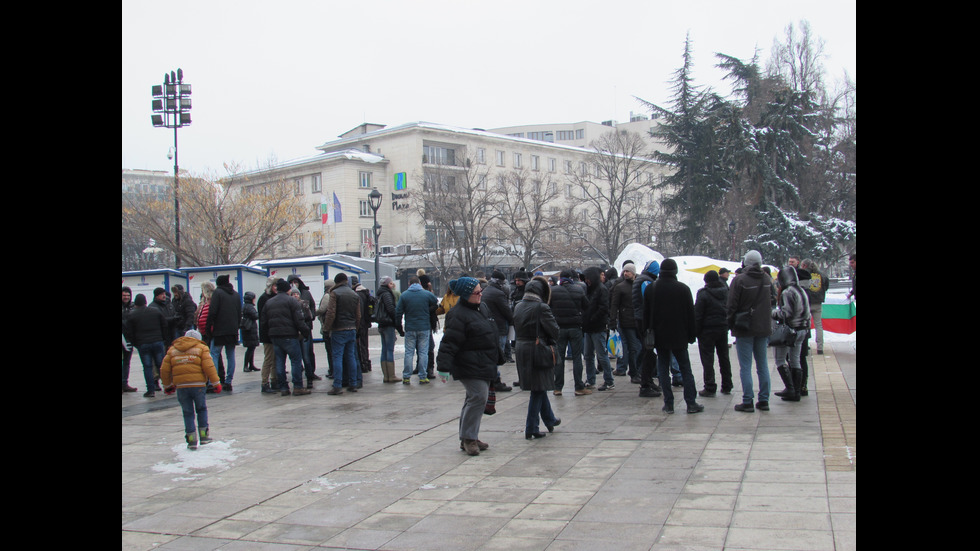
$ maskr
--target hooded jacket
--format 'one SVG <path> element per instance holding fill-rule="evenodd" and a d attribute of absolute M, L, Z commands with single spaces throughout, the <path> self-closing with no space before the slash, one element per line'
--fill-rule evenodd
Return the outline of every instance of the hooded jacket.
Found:
<path fill-rule="evenodd" d="M 242 301 L 240 296 L 229 281 L 220 279 L 211 297 L 206 322 L 206 331 L 201 331 L 215 337 L 230 336 L 234 335 L 237 339 L 242 313 Z"/>
<path fill-rule="evenodd" d="M 400 318 L 404 317 L 403 327 L 405 331 L 431 331 L 430 312 L 435 312 L 438 306 L 438 300 L 433 293 L 422 288 L 421 284 L 413 283 L 399 298 L 396 308 L 396 315 Z"/>
<path fill-rule="evenodd" d="M 655 286 L 644 294 L 644 327 L 652 327 L 655 333 L 657 349 L 675 349 L 684 348 L 696 340 L 694 303 L 689 287 L 685 284 L 677 280 L 678 264 L 672 259 L 668 258 L 661 264 L 659 277 Z"/>
<path fill-rule="evenodd" d="M 161 385 L 165 388 L 172 384 L 179 388 L 205 387 L 208 381 L 216 385 L 220 381 L 208 347 L 202 341 L 192 337 L 184 336 L 177 338 L 165 355 L 160 370 L 160 377 Z"/>
<path fill-rule="evenodd" d="M 521 389 L 527 391 L 555 389 L 555 379 L 553 369 L 539 369 L 534 364 L 534 346 L 538 337 L 549 343 L 556 343 L 560 329 L 548 304 L 552 289 L 542 276 L 535 276 L 527 283 L 523 299 L 515 306 L 514 319 L 516 341 L 515 354 Z"/>
<path fill-rule="evenodd" d="M 483 290 L 482 302 L 486 303 L 496 323 L 499 335 L 503 336 L 507 334 L 509 325 L 513 325 L 514 319 L 508 300 L 508 294 L 504 289 L 501 280 L 496 278 L 492 278 L 489 283 Z"/>
<path fill-rule="evenodd" d="M 731 283 L 727 305 L 727 318 L 728 326 L 734 337 L 768 337 L 772 331 L 772 326 L 770 317 L 771 307 L 771 298 L 774 294 L 771 277 L 761 269 L 761 257 L 756 251 L 750 251 L 745 258 L 743 272 L 736 277 Z M 734 327 L 736 313 L 750 311 L 752 315 L 748 330 L 739 330 Z"/>
<path fill-rule="evenodd" d="M 582 330 L 586 333 L 601 333 L 607 331 L 609 315 L 609 292 L 601 280 L 602 270 L 596 267 L 589 267 L 583 273 L 587 286 L 588 306 L 583 314 Z"/>
<path fill-rule="evenodd" d="M 716 277 L 711 281 L 706 282 L 705 286 L 697 291 L 695 302 L 695 314 L 696 334 L 701 335 L 707 333 L 727 332 L 728 328 L 726 311 L 729 289 L 726 283 Z"/>
<path fill-rule="evenodd" d="M 807 293 L 799 287 L 798 273 L 788 266 L 776 274 L 780 289 L 777 304 L 777 308 L 772 311 L 772 318 L 784 323 L 797 330 L 809 329 L 811 315 Z"/>

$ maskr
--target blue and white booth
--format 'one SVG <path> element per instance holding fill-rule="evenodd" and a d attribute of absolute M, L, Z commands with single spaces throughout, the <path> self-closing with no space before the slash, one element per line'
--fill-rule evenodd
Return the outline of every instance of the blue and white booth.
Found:
<path fill-rule="evenodd" d="M 154 269 L 136 271 L 122 272 L 122 286 L 130 287 L 134 300 L 137 294 L 143 294 L 149 303 L 153 301 L 153 289 L 158 288 L 164 288 L 169 294 L 173 285 L 181 284 L 186 291 L 189 287 L 189 279 L 186 273 L 172 269 Z"/>
<path fill-rule="evenodd" d="M 245 292 L 252 291 L 258 298 L 263 294 L 268 275 L 267 271 L 258 267 L 252 267 L 241 264 L 232 264 L 201 267 L 185 267 L 180 269 L 186 273 L 189 280 L 189 286 L 185 286 L 196 304 L 200 303 L 202 282 L 209 281 L 214 284 L 220 275 L 229 275 L 229 281 L 243 299 Z"/>

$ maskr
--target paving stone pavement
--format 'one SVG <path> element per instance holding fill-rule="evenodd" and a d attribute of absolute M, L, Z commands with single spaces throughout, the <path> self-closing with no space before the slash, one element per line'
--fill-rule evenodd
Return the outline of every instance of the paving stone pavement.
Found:
<path fill-rule="evenodd" d="M 140 361 L 134 356 L 130 383 L 141 391 L 122 396 L 122 550 L 257 550 L 354 549 L 405 550 L 848 550 L 856 548 L 856 350 L 853 342 L 827 342 L 824 355 L 811 355 L 810 395 L 795 404 L 774 397 L 769 412 L 741 413 L 732 409 L 742 399 L 736 357 L 731 349 L 735 388 L 731 394 L 698 399 L 705 411 L 686 415 L 680 395 L 676 415 L 661 413 L 662 398 L 641 398 L 627 377 L 616 377 L 615 389 L 578 397 L 571 392 L 548 398 L 563 423 L 543 440 L 523 439 L 528 394 L 519 390 L 497 393 L 497 414 L 483 418 L 480 436 L 491 448 L 472 458 L 459 450 L 458 419 L 464 393 L 461 383 L 385 384 L 377 362 L 358 393 L 329 396 L 330 380 L 317 381 L 312 395 L 287 397 L 259 393 L 259 372 L 240 373 L 244 349 L 237 348 L 234 392 L 207 396 L 213 443 L 191 452 L 184 443 L 182 417 L 175 395 L 144 398 Z M 688 350 L 699 389 L 702 377 L 696 345 Z M 316 343 L 318 375 L 327 373 L 326 355 L 321 343 Z M 517 381 L 515 363 L 501 366 L 504 382 Z M 372 334 L 371 357 L 378 358 L 381 340 Z M 774 391 L 782 388 L 769 352 Z M 403 356 L 399 338 L 395 361 L 400 371 Z M 571 381 L 571 362 L 567 363 L 566 383 Z"/>

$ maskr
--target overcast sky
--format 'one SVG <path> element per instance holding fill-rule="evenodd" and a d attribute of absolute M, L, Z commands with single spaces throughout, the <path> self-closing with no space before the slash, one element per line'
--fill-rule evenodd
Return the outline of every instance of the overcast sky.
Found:
<path fill-rule="evenodd" d="M 193 88 L 192 125 L 178 130 L 179 167 L 196 175 L 224 174 L 223 163 L 238 163 L 249 169 L 264 166 L 270 158 L 285 161 L 317 154 L 315 147 L 364 122 L 392 125 L 418 121 L 487 129 L 514 125 L 607 120 L 629 121 L 630 112 L 648 114 L 634 97 L 663 105 L 670 104 L 669 82 L 681 63 L 685 37 L 689 32 L 693 47 L 695 81 L 728 95 L 731 89 L 714 66 L 716 51 L 748 61 L 758 48 L 762 60 L 768 59 L 774 39 L 784 40 L 786 26 L 808 20 L 814 34 L 825 41 L 824 62 L 828 83 L 843 79 L 845 71 L 856 83 L 856 0 L 409 0 L 335 1 L 171 0 L 166 3 L 126 0 L 122 3 L 122 168 L 174 171 L 167 154 L 174 141 L 174 131 L 151 126 L 151 85 L 162 84 L 164 75 L 179 68 Z"/>

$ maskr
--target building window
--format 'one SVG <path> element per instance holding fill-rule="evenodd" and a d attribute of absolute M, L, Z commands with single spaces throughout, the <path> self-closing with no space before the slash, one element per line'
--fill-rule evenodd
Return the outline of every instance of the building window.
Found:
<path fill-rule="evenodd" d="M 565 173 L 570 174 L 574 173 L 573 172 L 573 165 L 572 161 L 566 160 L 564 163 L 565 169 Z"/>
<path fill-rule="evenodd" d="M 574 131 L 556 131 L 556 139 L 560 141 L 568 141 L 574 139 Z"/>
<path fill-rule="evenodd" d="M 484 164 L 486 163 L 485 154 L 485 149 L 483 148 L 477 148 L 476 151 L 476 162 L 479 164 Z"/>
<path fill-rule="evenodd" d="M 323 248 L 323 236 L 322 232 L 313 232 L 313 246 L 316 248 Z"/>
<path fill-rule="evenodd" d="M 424 145 L 423 148 L 423 163 L 455 166 L 455 149 L 443 147 Z"/>
<path fill-rule="evenodd" d="M 519 153 L 515 153 L 513 154 L 514 160 L 514 168 L 518 168 L 518 169 L 522 167 L 522 155 Z"/>
<path fill-rule="evenodd" d="M 373 217 L 373 212 L 370 206 L 370 202 L 367 200 L 359 200 L 359 217 Z"/>
<path fill-rule="evenodd" d="M 486 191 L 487 187 L 486 180 L 487 182 L 487 174 L 481 174 L 478 179 L 477 188 L 477 189 L 482 191 Z"/>
<path fill-rule="evenodd" d="M 302 180 L 301 178 L 298 178 L 294 180 L 294 195 L 303 195 Z"/>
<path fill-rule="evenodd" d="M 298 232 L 296 239 L 296 245 L 298 249 L 302 250 L 304 247 L 304 238 L 303 234 L 299 233 Z"/>
<path fill-rule="evenodd" d="M 372 174 L 371 172 L 359 172 L 359 187 L 365 189 L 371 188 Z"/>
<path fill-rule="evenodd" d="M 496 165 L 501 167 L 505 166 L 505 152 L 503 151 L 497 150 L 496 153 Z"/>
<path fill-rule="evenodd" d="M 550 158 L 548 159 L 549 167 L 549 171 L 552 172 L 556 172 L 557 162 L 558 161 L 554 158 Z"/>
<path fill-rule="evenodd" d="M 361 236 L 361 240 L 362 244 L 370 245 L 372 242 L 372 228 L 363 228 L 360 230 Z"/>
<path fill-rule="evenodd" d="M 575 131 L 575 138 L 578 139 L 584 139 L 584 130 L 582 129 L 578 129 L 576 130 Z"/>
<path fill-rule="evenodd" d="M 321 178 L 321 174 L 313 174 L 312 176 L 311 193 L 320 193 L 322 190 Z"/>
<path fill-rule="evenodd" d="M 529 132 L 527 136 L 530 139 L 541 141 L 544 141 L 552 143 L 554 142 L 554 133 L 550 131 L 543 131 L 539 132 Z"/>
<path fill-rule="evenodd" d="M 575 194 L 574 193 L 574 188 L 572 184 L 566 184 L 565 189 L 565 197 L 568 198 L 574 198 Z"/>
<path fill-rule="evenodd" d="M 539 156 L 533 155 L 531 155 L 531 169 L 536 171 L 539 170 L 539 166 L 540 162 Z"/>

